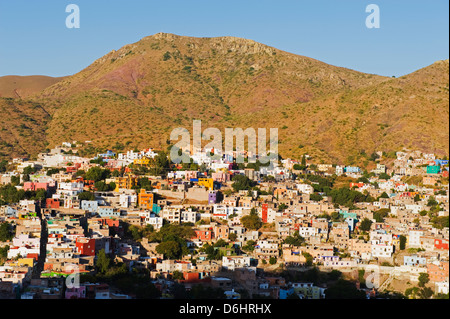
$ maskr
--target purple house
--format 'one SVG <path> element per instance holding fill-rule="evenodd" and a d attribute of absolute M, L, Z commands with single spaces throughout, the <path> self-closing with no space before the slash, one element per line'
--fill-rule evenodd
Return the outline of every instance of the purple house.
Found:
<path fill-rule="evenodd" d="M 208 195 L 208 204 L 215 204 L 221 202 L 223 198 L 222 193 L 218 191 L 210 191 Z"/>
<path fill-rule="evenodd" d="M 86 287 L 84 286 L 79 286 L 81 287 L 77 287 L 67 288 L 65 292 L 65 299 L 85 299 L 86 297 Z"/>

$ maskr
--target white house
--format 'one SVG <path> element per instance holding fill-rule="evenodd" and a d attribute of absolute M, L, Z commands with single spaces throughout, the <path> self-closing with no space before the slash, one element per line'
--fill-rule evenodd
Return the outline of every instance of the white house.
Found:
<path fill-rule="evenodd" d="M 251 263 L 251 258 L 248 256 L 223 256 L 222 259 L 222 267 L 225 269 L 233 271 L 238 268 L 245 268 L 250 267 Z"/>

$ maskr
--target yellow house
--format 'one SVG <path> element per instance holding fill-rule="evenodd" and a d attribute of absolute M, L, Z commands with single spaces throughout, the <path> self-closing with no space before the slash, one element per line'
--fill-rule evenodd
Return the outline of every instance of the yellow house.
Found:
<path fill-rule="evenodd" d="M 115 191 L 118 192 L 119 192 L 120 189 L 131 189 L 135 186 L 136 186 L 138 182 L 138 178 L 130 175 L 129 175 L 125 177 L 117 177 L 115 181 L 116 187 Z"/>
<path fill-rule="evenodd" d="M 144 157 L 140 159 L 134 159 L 133 164 L 138 165 L 146 166 L 150 166 L 151 162 L 151 159 L 147 157 Z"/>
<path fill-rule="evenodd" d="M 10 264 L 10 266 L 22 267 L 24 266 L 29 267 L 33 267 L 34 265 L 34 259 L 32 258 L 19 258 L 14 264 Z"/>
<path fill-rule="evenodd" d="M 198 183 L 199 186 L 203 186 L 209 190 L 213 190 L 214 188 L 214 182 L 212 178 L 199 178 Z"/>

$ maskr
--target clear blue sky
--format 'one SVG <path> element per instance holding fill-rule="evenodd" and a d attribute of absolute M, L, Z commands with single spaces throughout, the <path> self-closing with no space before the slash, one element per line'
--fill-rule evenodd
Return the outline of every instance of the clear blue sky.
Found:
<path fill-rule="evenodd" d="M 297 0 L 174 0 L 168 1 L 158 0 L 0 0 L 0 75 L 37 75 L 62 76 L 77 73 L 100 57 L 127 44 L 135 42 L 146 36 L 161 32 L 200 37 L 233 36 L 251 39 L 289 52 L 314 58 L 327 63 L 369 73 L 391 76 L 398 76 L 410 73 L 435 62 L 449 57 L 449 4 L 448 0 Z M 66 6 L 71 3 L 79 5 L 81 16 L 81 29 L 66 29 L 65 20 L 69 14 L 65 12 Z M 370 14 L 365 12 L 366 6 L 373 3 L 379 5 L 381 29 L 368 29 L 365 24 L 366 17 Z"/>

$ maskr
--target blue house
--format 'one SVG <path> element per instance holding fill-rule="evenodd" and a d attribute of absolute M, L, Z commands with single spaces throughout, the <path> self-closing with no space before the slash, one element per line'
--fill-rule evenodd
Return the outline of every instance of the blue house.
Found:
<path fill-rule="evenodd" d="M 344 172 L 349 173 L 360 173 L 361 171 L 362 170 L 358 167 L 348 166 L 344 168 Z"/>
<path fill-rule="evenodd" d="M 98 213 L 101 217 L 105 218 L 120 217 L 120 212 L 115 210 L 114 208 L 110 207 L 102 207 L 98 208 Z"/>
<path fill-rule="evenodd" d="M 95 201 L 83 200 L 81 202 L 81 209 L 84 210 L 88 211 L 91 213 L 96 213 L 98 209 L 98 202 L 94 200 Z"/>
<path fill-rule="evenodd" d="M 435 161 L 435 165 L 440 166 L 444 166 L 449 164 L 449 161 L 448 160 L 444 160 L 436 159 Z"/>
<path fill-rule="evenodd" d="M 287 299 L 287 297 L 295 293 L 294 288 L 290 287 L 292 288 L 280 288 L 279 293 L 279 299 Z"/>
<path fill-rule="evenodd" d="M 425 257 L 418 257 L 417 255 L 414 255 L 410 256 L 404 256 L 404 265 L 409 266 L 416 266 L 420 265 L 424 266 L 428 263 L 427 262 Z"/>
<path fill-rule="evenodd" d="M 109 162 L 108 161 L 116 156 L 116 153 L 111 151 L 112 150 L 107 150 L 106 153 L 96 155 L 98 156 L 93 159 L 103 158 L 104 163 L 105 162 Z"/>
<path fill-rule="evenodd" d="M 159 215 L 160 211 L 161 211 L 161 207 L 156 204 L 153 204 L 152 208 L 152 212 L 153 212 L 158 215 Z"/>

